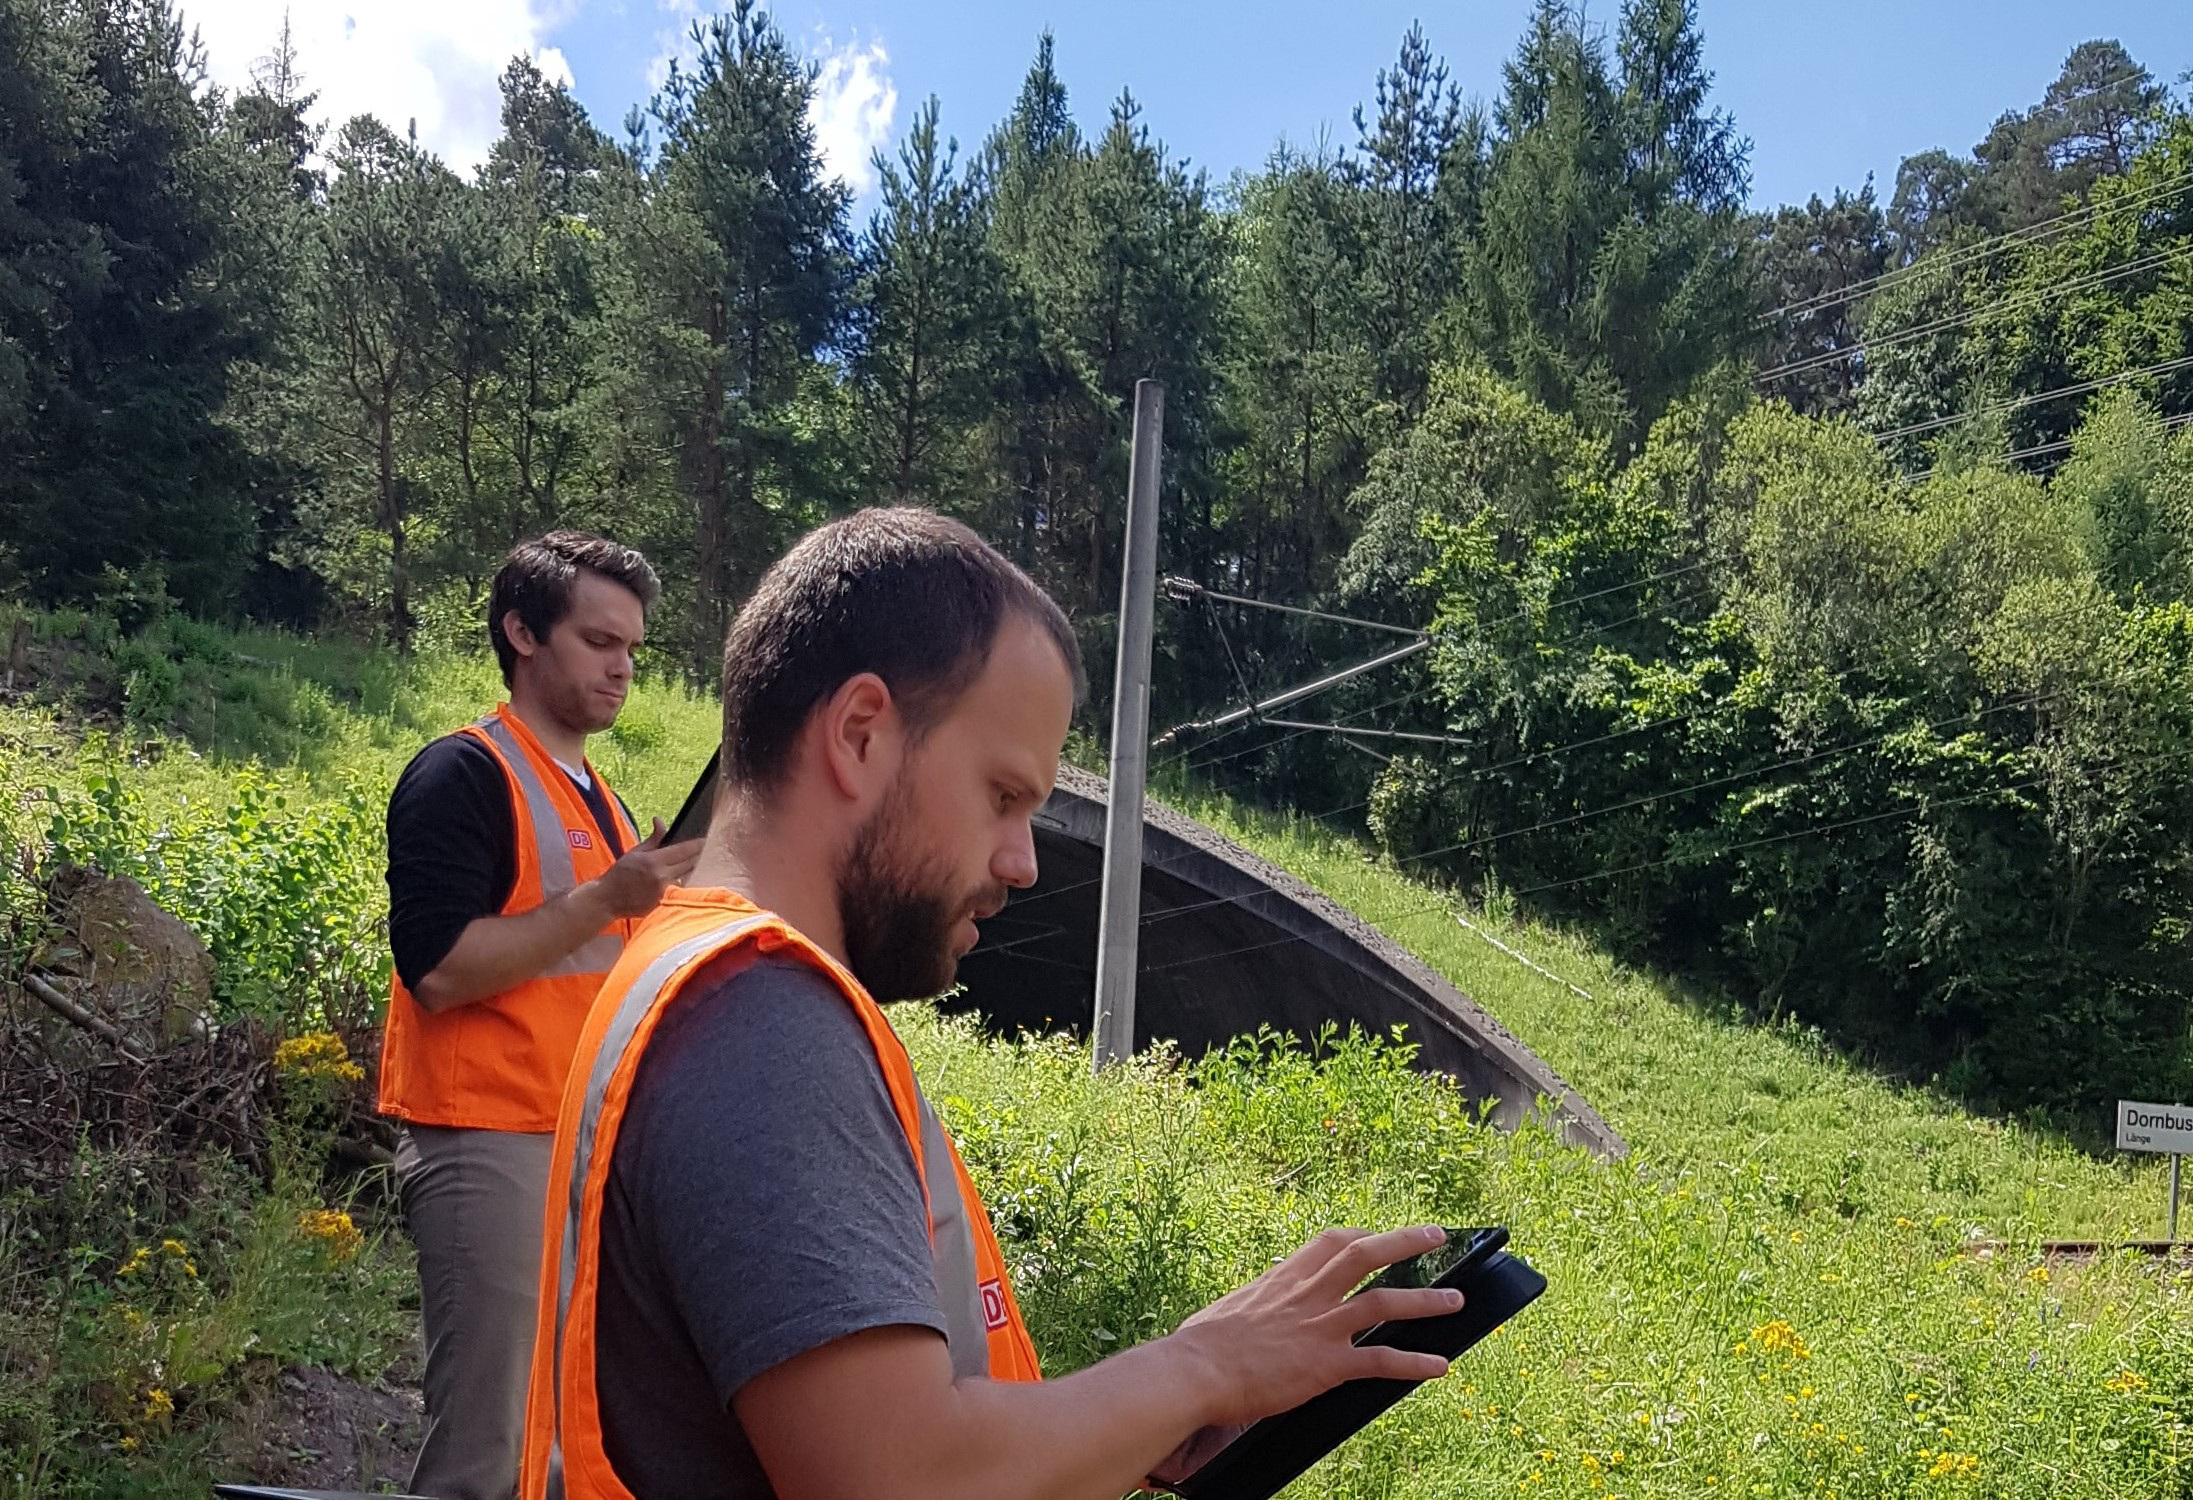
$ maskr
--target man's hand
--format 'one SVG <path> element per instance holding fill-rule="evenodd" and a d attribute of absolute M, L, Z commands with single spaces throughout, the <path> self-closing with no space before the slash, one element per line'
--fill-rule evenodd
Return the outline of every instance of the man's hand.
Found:
<path fill-rule="evenodd" d="M 697 838 L 665 847 L 665 824 L 657 816 L 650 836 L 618 859 L 609 871 L 590 882 L 610 920 L 645 916 L 659 904 L 667 888 L 683 879 L 694 868 L 705 842 Z"/>
<path fill-rule="evenodd" d="M 663 847 L 664 825 L 658 817 L 649 838 L 620 857 L 606 873 L 530 910 L 511 916 L 479 917 L 469 924 L 444 960 L 414 988 L 413 996 L 425 1010 L 437 1013 L 498 994 L 539 975 L 621 919 L 645 915 L 659 904 L 666 888 L 684 877 L 696 862 L 704 844 L 699 840 Z"/>
<path fill-rule="evenodd" d="M 927 1327 L 875 1328 L 824 1344 L 753 1378 L 733 1396 L 734 1409 L 776 1493 L 786 1500 L 835 1500 L 887 1496 L 895 1500 L 1108 1500 L 1136 1487 L 1199 1427 L 1238 1425 L 1288 1409 L 1346 1380 L 1371 1377 L 1423 1380 L 1445 1372 L 1439 1356 L 1351 1344 L 1355 1334 L 1381 1320 L 1449 1314 L 1461 1305 L 1460 1294 L 1444 1289 L 1380 1289 L 1349 1297 L 1366 1275 L 1441 1244 L 1444 1231 L 1428 1226 L 1375 1235 L 1349 1230 L 1328 1231 L 1257 1280 L 1194 1316 L 1177 1331 L 1058 1380 L 1024 1384 L 955 1378 L 946 1342 Z"/>
<path fill-rule="evenodd" d="M 1245 1423 L 1289 1409 L 1342 1382 L 1367 1378 L 1421 1381 L 1444 1375 L 1448 1362 L 1439 1356 L 1378 1345 L 1354 1346 L 1353 1337 L 1381 1321 L 1446 1315 L 1463 1305 L 1461 1292 L 1438 1288 L 1379 1288 L 1349 1296 L 1365 1278 L 1389 1265 L 1440 1246 L 1445 1232 L 1435 1226 L 1419 1226 L 1378 1234 L 1349 1229 L 1327 1230 L 1261 1277 L 1191 1316 L 1171 1338 L 1207 1372 L 1205 1421 L 1220 1426 Z"/>

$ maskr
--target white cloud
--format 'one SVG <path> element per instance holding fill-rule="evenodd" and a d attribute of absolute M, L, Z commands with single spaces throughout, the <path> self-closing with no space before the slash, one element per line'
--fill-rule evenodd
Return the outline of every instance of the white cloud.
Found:
<path fill-rule="evenodd" d="M 253 66 L 272 51 L 287 12 L 305 88 L 318 94 L 318 117 L 335 127 L 358 113 L 372 113 L 400 133 L 415 119 L 421 142 L 461 171 L 482 163 L 499 129 L 498 76 L 514 54 L 534 56 L 550 78 L 571 79 L 563 53 L 542 46 L 542 35 L 569 10 L 561 0 L 182 0 L 183 19 L 203 37 L 213 81 L 232 90 L 250 85 Z"/>
<path fill-rule="evenodd" d="M 857 40 L 840 48 L 825 40 L 818 49 L 818 75 L 808 114 L 826 170 L 846 183 L 857 198 L 877 186 L 872 154 L 889 139 L 898 96 L 888 71 L 889 56 L 880 42 L 861 43 Z"/>
<path fill-rule="evenodd" d="M 550 82 L 560 83 L 568 89 L 574 85 L 575 78 L 565 55 L 560 48 L 549 47 L 539 49 L 533 54 L 535 63 Z"/>

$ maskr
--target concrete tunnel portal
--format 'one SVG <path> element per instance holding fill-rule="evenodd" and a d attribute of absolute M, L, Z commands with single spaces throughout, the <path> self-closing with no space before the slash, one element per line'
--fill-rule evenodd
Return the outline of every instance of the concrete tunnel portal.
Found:
<path fill-rule="evenodd" d="M 1449 1075 L 1474 1102 L 1490 1101 L 1491 1122 L 1510 1131 L 1534 1115 L 1555 1124 L 1565 1140 L 1603 1157 L 1625 1154 L 1627 1145 L 1594 1108 L 1500 1022 L 1400 944 L 1300 879 L 1154 800 L 1145 807 L 1135 1040 L 1137 1050 L 1167 1038 L 1191 1058 L 1265 1026 L 1309 1041 L 1329 1022 L 1385 1037 L 1401 1024 L 1419 1068 Z M 977 1014 L 993 1031 L 1087 1034 L 1092 1015 L 1108 786 L 1105 779 L 1062 764 L 1054 792 L 1033 820 L 1040 878 L 984 925 L 982 939 L 960 964 L 961 990 L 945 1008 Z M 717 776 L 713 757 L 676 820 L 672 839 L 705 832 Z"/>

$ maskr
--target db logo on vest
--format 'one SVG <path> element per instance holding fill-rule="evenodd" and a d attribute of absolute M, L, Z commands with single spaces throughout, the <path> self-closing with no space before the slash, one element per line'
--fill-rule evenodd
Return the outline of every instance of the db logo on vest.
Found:
<path fill-rule="evenodd" d="M 592 836 L 589 832 L 581 829 L 567 829 L 569 844 L 575 849 L 590 850 L 594 847 Z"/>
<path fill-rule="evenodd" d="M 981 1282 L 979 1290 L 987 1331 L 994 1332 L 1005 1327 L 1008 1321 L 1004 1291 L 1000 1280 L 994 1279 Z"/>

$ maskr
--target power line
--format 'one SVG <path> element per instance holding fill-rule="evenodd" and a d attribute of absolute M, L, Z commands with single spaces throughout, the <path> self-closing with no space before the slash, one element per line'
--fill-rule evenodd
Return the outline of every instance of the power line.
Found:
<path fill-rule="evenodd" d="M 1908 731 L 1908 726 L 1862 740 L 1784 760 L 1765 767 L 1697 783 L 1607 807 L 1571 814 L 1524 828 L 1402 857 L 1396 863 L 1408 863 L 1639 806 L 1688 792 L 1711 789 L 1751 777 L 1762 777 L 1836 755 L 1876 746 Z M 1827 833 L 1938 807 L 1946 807 L 2029 788 L 2038 781 L 1988 789 L 1946 802 L 1924 802 L 1720 847 L 1707 857 L 1715 858 L 1818 833 Z M 1693 856 L 1679 855 L 1524 888 L 1512 894 L 1521 897 L 1691 860 Z M 1183 915 L 1273 894 L 1268 888 L 1259 887 L 1234 895 L 1187 903 L 1144 914 L 1139 924 L 1147 926 Z M 1555 747 L 1500 764 L 1511 765 L 1702 716 L 1706 709 L 1561 747 Z M 1921 727 L 1931 730 L 2046 701 L 2049 695 L 2041 695 L 1931 722 Z M 1152 974 L 1217 958 L 1237 956 L 1301 939 L 1297 935 L 1268 942 L 1207 954 L 1144 971 Z M 1056 929 L 1001 944 L 980 946 L 969 954 L 1005 951 L 1064 932 Z M 1029 897 L 1021 906 L 1098 883 L 1089 879 Z M 1445 908 L 1443 904 L 1402 915 L 1398 920 Z M 1485 767 L 1479 775 L 1502 767 Z"/>
<path fill-rule="evenodd" d="M 2004 401 L 1975 410 L 1928 419 L 1875 435 L 1875 443 L 1883 443 L 1975 419 L 2002 414 L 2066 396 L 2083 394 L 2147 376 L 2167 373 L 2193 365 L 2193 354 L 2145 367 L 2036 394 Z"/>
<path fill-rule="evenodd" d="M 1993 797 L 2032 789 L 2047 783 L 2044 776 L 1938 801 L 1920 800 L 1900 808 L 1858 816 L 1729 845 L 1713 850 L 1708 857 L 1716 859 L 1732 853 L 1741 852 L 1819 833 L 1826 833 L 1930 810 L 1953 807 Z M 1691 855 L 1677 855 L 1657 860 L 1543 884 L 1510 893 L 1519 898 L 1603 878 L 1610 878 L 1692 860 Z M 2145 764 L 2193 754 L 2193 746 L 2136 757 L 2130 764 Z"/>
<path fill-rule="evenodd" d="M 1253 695 L 1223 624 L 1219 619 L 1215 608 L 1207 595 L 1204 600 L 1206 614 L 1218 636 L 1225 651 L 1236 682 L 1244 698 L 1253 700 Z"/>
<path fill-rule="evenodd" d="M 1334 623 L 1421 638 L 1427 633 L 1418 629 L 1332 613 L 1304 607 L 1283 604 L 1217 591 L 1185 578 L 1169 577 L 1161 584 L 1168 597 L 1177 602 L 1187 602 L 1199 598 L 1205 601 L 1217 601 Z"/>
<path fill-rule="evenodd" d="M 1344 724 L 1327 724 L 1268 718 L 1262 721 L 1267 727 L 1298 730 L 1305 732 L 1330 732 L 1345 736 L 1353 735 L 1368 738 L 1381 738 L 1450 745 L 1468 745 L 1476 742 L 1456 736 L 1384 729 L 1363 728 Z"/>
<path fill-rule="evenodd" d="M 1560 649 L 1626 625 L 1635 624 L 1709 596 L 1711 589 L 1694 591 L 1625 616 L 1590 627 L 1545 644 L 1548 649 Z M 1696 562 L 1551 603 L 1546 610 L 1564 608 L 1687 574 L 1726 559 L 1718 554 Z M 1185 770 L 1203 769 L 1283 745 L 1312 730 L 1298 727 L 1278 740 L 1190 762 Z M 1372 708 L 1343 716 L 1340 725 L 1386 708 L 1416 700 L 1433 691 L 1435 685 L 1428 685 Z M 1532 612 L 1526 609 L 1482 624 L 1479 631 L 1490 630 L 1528 618 Z M 1192 752 L 1182 749 L 1175 755 L 1183 757 Z M 1244 722 L 1271 722 L 1262 719 Z"/>
<path fill-rule="evenodd" d="M 1937 271 L 1955 270 L 2016 244 L 2029 243 L 2080 227 L 2103 214 L 2147 206 L 2177 196 L 2193 184 L 2193 172 L 2181 178 L 2103 202 L 2095 202 L 1945 254 L 1921 259 L 1845 287 L 1777 308 L 1763 315 L 1763 323 L 1787 316 L 1813 313 L 1856 300 L 1891 282 L 1912 275 L 1922 267 Z"/>
<path fill-rule="evenodd" d="M 1903 807 L 1789 831 L 1719 847 L 1702 858 L 1718 860 L 1732 854 L 1935 809 L 1944 809 L 2027 790 L 2046 784 L 2043 777 L 1937 801 L 1922 800 Z M 1512 893 L 1518 898 L 1593 880 L 1634 873 L 1678 863 L 1702 862 L 1699 856 L 1685 854 L 1548 883 Z M 1264 942 L 1192 957 L 1143 971 L 1151 975 L 1219 959 L 1235 957 L 1307 940 L 1312 934 L 1297 933 Z M 1443 900 L 1383 918 L 1367 918 L 1380 930 L 1436 912 L 1451 914 L 1451 902 Z M 2142 759 L 2154 760 L 2193 753 L 2193 748 L 2158 753 Z"/>
<path fill-rule="evenodd" d="M 1293 691 L 1261 704 L 1251 704 L 1249 713 L 1239 718 L 1243 711 L 1237 710 L 1222 714 L 1209 721 L 1177 725 L 1159 737 L 1156 743 L 1161 744 L 1184 731 L 1205 727 L 1216 728 L 1222 725 L 1227 726 L 1223 733 L 1197 747 L 1182 747 L 1174 751 L 1168 760 L 1185 759 L 1201 749 L 1249 724 L 1262 721 L 1257 709 L 1287 706 L 1329 686 L 1337 685 L 1339 679 L 1328 677 L 1310 685 L 1310 691 Z M 1639 578 L 1627 580 L 1586 593 L 1551 602 L 1545 607 L 1547 613 L 1572 606 L 1692 573 L 1726 559 L 1718 553 L 1696 561 Z M 1528 618 L 1533 614 L 1532 610 L 1524 609 L 1494 620 L 1480 623 L 1476 628 L 1480 633 Z M 1363 664 L 1362 670 L 1368 670 L 1370 666 L 1388 664 L 1405 656 L 1416 654 L 1411 648 L 1403 648 L 1399 651 L 1377 659 L 1375 663 Z M 1230 755 L 1206 761 L 1192 762 L 1188 769 L 1194 769 L 1196 765 L 1216 764 L 1235 757 Z M 1586 631 L 1585 635 L 1598 633 L 1626 621 L 1618 621 Z M 1419 692 L 1392 701 L 1396 703 L 1408 701 L 1423 694 Z M 1418 632 L 1419 639 L 1427 644 L 1431 641 L 1428 633 Z M 1363 716 L 1358 712 L 1345 717 L 1342 722 Z M 1293 611 L 1294 606 L 1268 606 Z M 1650 610 L 1631 618 L 1641 618 L 1654 612 Z M 1237 753 L 1255 753 L 1251 750 Z M 1308 731 L 1298 730 L 1295 735 Z M 1554 642 L 1558 646 L 1567 642 Z M 1286 743 L 1284 739 L 1276 743 Z"/>
<path fill-rule="evenodd" d="M 2076 438 L 2065 438 L 2010 451 L 1997 456 L 1995 461 L 2008 462 L 2042 455 L 2062 452 L 2075 446 Z M 2193 411 L 2164 418 L 2159 425 L 2163 431 L 2170 431 L 2193 421 Z M 1937 465 L 1910 477 L 1910 482 L 1915 483 L 1926 481 L 1941 472 L 1942 466 Z M 1956 472 L 1973 472 L 1968 469 Z"/>
<path fill-rule="evenodd" d="M 1459 768 L 1435 780 L 1430 790 L 1441 790 L 1459 780 L 1476 780 L 1492 774 L 1553 756 L 1590 747 L 1695 719 L 1715 710 L 1706 708 L 1668 717 L 1581 740 L 1550 747 L 1477 768 Z M 1313 821 L 1321 821 L 1370 806 L 1367 798 L 1359 801 L 1313 814 Z"/>
<path fill-rule="evenodd" d="M 1863 339 L 1844 348 L 1808 356 L 1758 373 L 1754 381 L 1765 383 L 1850 360 L 1870 352 L 1890 348 L 1935 334 L 1966 326 L 1988 316 L 2044 303 L 2126 278 L 2167 262 L 2193 255 L 2193 244 L 2164 249 L 2117 267 L 1985 303 L 1978 307 L 1875 338 Z"/>
<path fill-rule="evenodd" d="M 2044 785 L 2045 777 L 2023 782 L 2013 783 L 1942 801 L 1922 801 L 1877 813 L 1855 816 L 1824 825 L 1809 825 L 1803 828 L 1717 848 L 1708 857 L 1715 859 L 1808 836 L 1830 833 L 1913 814 L 1931 808 L 1938 810 L 1996 796 L 2006 795 Z M 1517 899 L 1600 879 L 1608 879 L 1692 861 L 1693 855 L 1677 855 L 1546 883 L 1511 892 Z"/>
<path fill-rule="evenodd" d="M 1868 738 L 1786 759 L 1775 763 L 1633 798 L 1621 803 L 1571 813 L 1520 828 L 1502 831 L 1397 858 L 1396 864 L 1412 863 L 1488 845 L 1640 807 L 1673 797 L 1743 782 L 1838 755 L 1874 747 L 1916 727 L 1929 731 L 2044 701 L 2042 696 L 2018 700 L 1916 726 L 1903 726 Z"/>
<path fill-rule="evenodd" d="M 1190 761 L 1183 768 L 1183 774 L 1279 747 L 1301 737 L 1310 731 L 1296 728 L 1276 740 L 1243 748 L 1220 755 Z M 1427 684 L 1365 709 L 1356 710 L 1341 717 L 1337 724 L 1344 726 L 1353 720 L 1416 701 L 1436 690 L 1436 684 Z M 1235 728 L 1247 728 L 1269 722 L 1260 719 L 1242 722 Z M 1191 752 L 1181 751 L 1183 757 Z"/>

